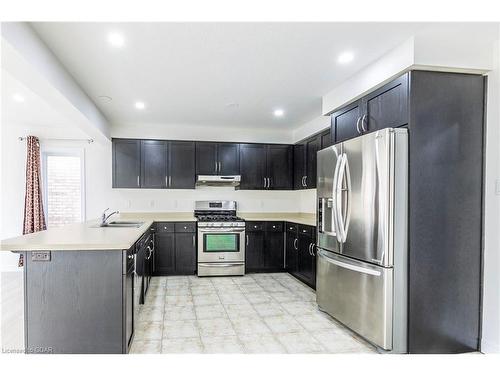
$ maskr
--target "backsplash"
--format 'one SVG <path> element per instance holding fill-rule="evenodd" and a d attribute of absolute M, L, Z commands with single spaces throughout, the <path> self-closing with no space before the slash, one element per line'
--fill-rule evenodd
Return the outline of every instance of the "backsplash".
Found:
<path fill-rule="evenodd" d="M 193 190 L 167 190 L 143 189 L 139 190 L 129 189 L 112 189 L 107 197 L 107 205 L 113 209 L 129 212 L 193 212 L 195 200 L 234 200 L 238 202 L 238 210 L 242 212 L 315 212 L 315 190 L 299 191 L 255 191 L 235 190 L 229 187 L 203 187 Z"/>

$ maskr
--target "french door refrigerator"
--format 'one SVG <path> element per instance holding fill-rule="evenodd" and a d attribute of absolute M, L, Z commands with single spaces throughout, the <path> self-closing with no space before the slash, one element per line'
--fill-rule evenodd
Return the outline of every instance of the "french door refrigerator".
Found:
<path fill-rule="evenodd" d="M 332 146 L 318 152 L 317 197 L 317 302 L 320 308 L 346 326 L 383 350 L 401 353 L 407 352 L 407 205 L 408 183 L 408 147 L 407 130 L 388 128 L 358 137 Z"/>

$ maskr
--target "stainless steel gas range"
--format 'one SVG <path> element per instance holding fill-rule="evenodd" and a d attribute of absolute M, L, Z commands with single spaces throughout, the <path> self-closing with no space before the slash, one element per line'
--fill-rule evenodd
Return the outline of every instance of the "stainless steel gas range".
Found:
<path fill-rule="evenodd" d="M 194 214 L 197 218 L 198 242 L 198 276 L 213 276 L 244 275 L 245 271 L 245 224 L 244 220 L 236 216 L 237 204 L 235 201 L 196 201 Z"/>

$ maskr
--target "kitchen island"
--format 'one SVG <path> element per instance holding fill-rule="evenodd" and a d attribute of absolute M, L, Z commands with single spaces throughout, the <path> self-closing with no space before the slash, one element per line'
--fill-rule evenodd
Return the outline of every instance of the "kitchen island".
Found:
<path fill-rule="evenodd" d="M 137 286 L 134 280 L 136 245 L 150 229 L 153 220 L 172 221 L 195 221 L 191 214 L 158 214 L 153 217 L 141 216 L 142 223 L 137 227 L 99 227 L 97 221 L 92 221 L 69 225 L 1 241 L 0 251 L 13 251 L 24 255 L 25 353 L 127 353 L 133 338 L 135 317 L 137 304 Z M 132 220 L 124 215 L 119 220 Z"/>

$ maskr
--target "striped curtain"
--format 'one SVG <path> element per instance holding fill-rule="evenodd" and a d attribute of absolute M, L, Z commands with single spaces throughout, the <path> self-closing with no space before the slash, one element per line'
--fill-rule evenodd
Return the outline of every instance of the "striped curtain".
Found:
<path fill-rule="evenodd" d="M 40 146 L 38 138 L 33 136 L 28 136 L 26 140 L 27 144 L 26 180 L 24 216 L 23 234 L 27 234 L 47 229 L 46 228 L 45 218 L 44 214 L 42 196 L 41 170 L 40 151 Z M 19 266 L 22 267 L 24 263 L 23 255 L 21 255 L 19 261 Z"/>

